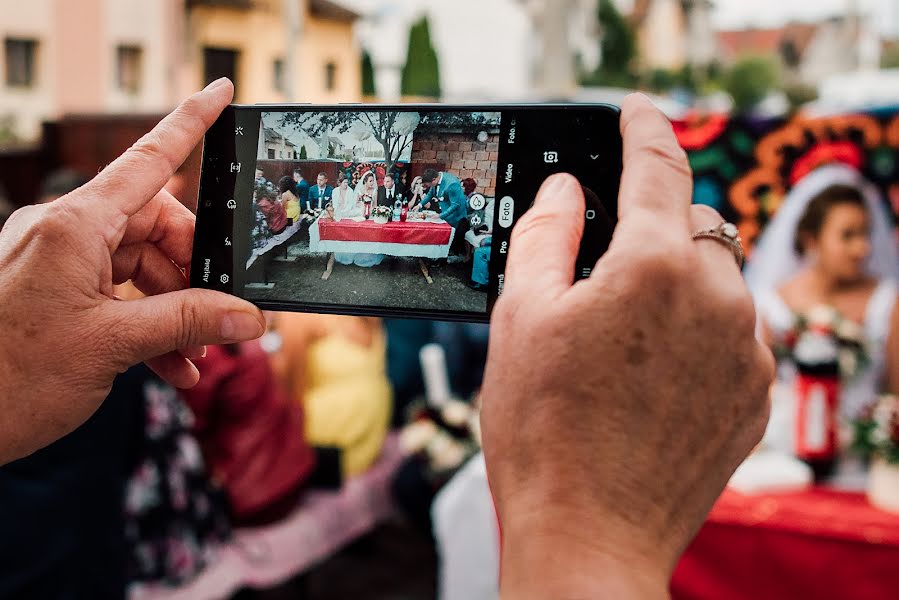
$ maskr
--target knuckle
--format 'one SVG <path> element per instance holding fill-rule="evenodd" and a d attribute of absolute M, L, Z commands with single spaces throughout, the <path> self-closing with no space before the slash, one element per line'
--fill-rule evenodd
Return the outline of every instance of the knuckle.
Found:
<path fill-rule="evenodd" d="M 143 163 L 163 162 L 169 170 L 174 171 L 179 165 L 173 163 L 164 150 L 161 136 L 158 128 L 151 131 L 142 137 L 129 148 L 128 155 L 133 157 Z"/>
<path fill-rule="evenodd" d="M 683 148 L 677 143 L 673 135 L 667 135 L 663 136 L 659 135 L 648 141 L 644 146 L 643 151 L 662 164 L 668 169 L 679 175 L 692 178 L 692 172 L 687 155 Z"/>
<path fill-rule="evenodd" d="M 720 213 L 715 209 L 707 205 L 701 204 L 693 204 L 690 209 L 696 221 L 702 224 L 701 226 L 705 226 L 706 223 L 715 224 L 723 222 L 724 220 Z"/>

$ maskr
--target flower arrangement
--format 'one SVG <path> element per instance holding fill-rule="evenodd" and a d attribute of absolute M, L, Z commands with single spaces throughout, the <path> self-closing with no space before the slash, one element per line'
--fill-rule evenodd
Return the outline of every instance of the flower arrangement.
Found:
<path fill-rule="evenodd" d="M 844 381 L 853 379 L 866 367 L 870 360 L 866 342 L 862 328 L 854 322 L 845 318 L 837 311 L 830 306 L 818 305 L 803 313 L 797 313 L 793 328 L 785 335 L 776 348 L 779 358 L 791 358 L 803 372 L 836 372 Z"/>
<path fill-rule="evenodd" d="M 372 208 L 371 215 L 372 219 L 376 221 L 376 222 L 385 223 L 391 219 L 392 213 L 392 208 L 385 206 L 376 206 Z"/>
<path fill-rule="evenodd" d="M 471 457 L 480 450 L 480 425 L 478 409 L 468 403 L 457 400 L 451 400 L 438 409 L 423 404 L 410 407 L 408 424 L 400 432 L 400 446 L 407 455 L 417 457 L 428 465 L 427 472 L 432 479 L 443 480 L 447 479 Z"/>
<path fill-rule="evenodd" d="M 854 436 L 853 449 L 865 457 L 878 457 L 882 458 L 892 465 L 899 465 L 899 396 L 885 395 L 865 412 L 862 417 L 854 422 Z"/>

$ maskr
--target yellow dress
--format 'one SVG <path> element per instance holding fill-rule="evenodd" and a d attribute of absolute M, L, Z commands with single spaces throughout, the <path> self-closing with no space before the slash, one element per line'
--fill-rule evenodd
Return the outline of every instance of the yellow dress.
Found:
<path fill-rule="evenodd" d="M 296 199 L 292 199 L 287 201 L 286 206 L 286 217 L 295 221 L 299 219 L 300 213 L 300 208 L 299 203 Z"/>
<path fill-rule="evenodd" d="M 341 448 L 343 476 L 353 476 L 364 472 L 378 457 L 388 430 L 392 411 L 392 391 L 386 374 L 385 357 L 386 337 L 380 329 L 374 331 L 371 345 L 363 346 L 338 333 L 317 338 L 305 348 L 305 362 L 302 369 L 292 372 L 291 365 L 300 359 L 295 335 L 303 325 L 301 320 L 309 315 L 280 315 L 278 328 L 284 342 L 276 368 L 294 398 L 302 401 L 305 414 L 305 432 L 308 443 L 314 446 L 327 446 Z M 316 319 L 335 319 L 322 315 Z"/>

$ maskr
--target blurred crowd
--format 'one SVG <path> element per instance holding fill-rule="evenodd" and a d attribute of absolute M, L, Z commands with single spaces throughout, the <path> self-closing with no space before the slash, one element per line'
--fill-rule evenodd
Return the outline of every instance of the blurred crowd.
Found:
<path fill-rule="evenodd" d="M 405 425 L 410 406 L 423 398 L 425 390 L 418 357 L 422 346 L 437 343 L 443 348 L 453 395 L 467 402 L 477 394 L 486 356 L 487 326 L 308 314 L 268 313 L 268 332 L 259 342 L 209 348 L 195 362 L 201 374 L 200 384 L 188 391 L 174 390 L 142 364 L 119 375 L 106 401 L 82 428 L 30 456 L 0 468 L 0 490 L 5 514 L 17 517 L 0 520 L 0 597 L 124 597 L 127 589 L 146 584 L 178 585 L 192 579 L 238 528 L 275 524 L 300 506 L 306 490 L 337 490 L 349 479 L 365 473 L 378 458 L 389 432 Z M 435 491 L 412 461 L 398 472 L 393 485 L 398 500 L 428 530 L 429 505 Z M 85 182 L 79 175 L 64 170 L 48 176 L 42 188 L 41 202 L 51 202 Z M 140 292 L 129 283 L 118 286 L 115 294 L 125 300 L 140 298 Z M 8 205 L 0 195 L 0 213 Z"/>

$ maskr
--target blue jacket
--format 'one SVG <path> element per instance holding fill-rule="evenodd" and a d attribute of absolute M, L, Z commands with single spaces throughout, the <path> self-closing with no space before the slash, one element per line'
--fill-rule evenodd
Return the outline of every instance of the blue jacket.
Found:
<path fill-rule="evenodd" d="M 319 206 L 320 190 L 316 184 L 308 187 L 307 198 L 307 206 L 310 208 L 320 208 L 324 209 L 328 202 L 330 202 L 333 195 L 333 187 L 327 184 L 321 197 L 321 206 Z"/>
<path fill-rule="evenodd" d="M 304 179 L 296 184 L 296 195 L 301 207 L 307 203 L 307 199 L 309 187 L 309 183 Z"/>
<path fill-rule="evenodd" d="M 435 199 L 443 199 L 439 202 L 440 218 L 455 228 L 460 221 L 467 216 L 467 206 L 468 200 L 463 190 L 459 178 L 443 171 L 440 184 L 433 184 L 421 203 L 425 204 Z"/>

